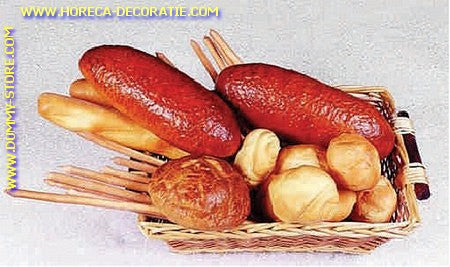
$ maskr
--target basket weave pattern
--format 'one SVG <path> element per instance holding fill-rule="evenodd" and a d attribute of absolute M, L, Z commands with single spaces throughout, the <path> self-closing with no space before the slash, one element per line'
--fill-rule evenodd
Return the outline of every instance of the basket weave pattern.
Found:
<path fill-rule="evenodd" d="M 165 240 L 174 251 L 182 253 L 207 252 L 254 251 L 288 251 L 309 252 L 313 251 L 328 252 L 367 253 L 393 238 L 400 238 L 410 233 L 420 222 L 417 206 L 417 201 L 413 186 L 413 182 L 421 181 L 427 178 L 409 164 L 407 152 L 401 134 L 415 132 L 408 120 L 396 120 L 394 100 L 384 87 L 340 86 L 338 88 L 367 101 L 374 105 L 386 118 L 390 122 L 396 133 L 396 144 L 392 153 L 382 161 L 382 172 L 392 183 L 397 193 L 398 199 L 397 207 L 389 223 L 333 222 L 326 222 L 307 225 L 285 223 L 281 222 L 265 223 L 254 223 L 248 222 L 234 229 L 220 232 L 214 231 L 202 231 L 190 229 L 165 221 L 158 220 L 141 215 L 138 218 L 138 225 L 143 234 L 149 237 Z"/>

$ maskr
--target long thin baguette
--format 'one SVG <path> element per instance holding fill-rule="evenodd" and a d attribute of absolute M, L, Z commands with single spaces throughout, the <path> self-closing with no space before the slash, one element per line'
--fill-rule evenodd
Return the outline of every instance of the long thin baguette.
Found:
<path fill-rule="evenodd" d="M 173 146 L 161 139 L 151 132 L 135 123 L 114 109 L 103 107 L 99 105 L 82 100 L 52 93 L 44 93 L 39 96 L 38 103 L 38 110 L 40 115 L 44 118 L 62 127 L 75 132 L 87 132 L 95 134 L 104 138 L 134 149 L 148 151 L 164 155 L 169 158 L 179 158 L 189 154 L 188 153 Z"/>

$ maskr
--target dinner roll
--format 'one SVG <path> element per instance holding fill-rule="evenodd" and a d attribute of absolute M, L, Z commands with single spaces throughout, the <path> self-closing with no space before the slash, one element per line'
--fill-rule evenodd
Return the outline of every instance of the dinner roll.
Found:
<path fill-rule="evenodd" d="M 382 177 L 374 188 L 370 190 L 357 192 L 357 196 L 356 203 L 350 216 L 351 219 L 355 221 L 368 222 L 378 223 L 379 222 L 387 222 L 389 221 L 397 206 L 397 197 L 396 193 L 389 180 L 383 176 Z"/>
<path fill-rule="evenodd" d="M 226 161 L 208 156 L 188 156 L 180 159 L 172 160 L 158 168 L 149 181 L 149 194 L 154 205 L 171 221 L 188 228 L 204 230 L 222 230 L 236 227 L 245 221 L 250 212 L 250 196 L 249 189 L 241 174 L 237 171 Z"/>
<path fill-rule="evenodd" d="M 274 168 L 280 148 L 280 142 L 275 133 L 265 129 L 255 129 L 248 134 L 245 138 L 242 147 L 237 154 L 235 158 L 234 164 L 242 173 L 249 184 L 253 186 L 259 185 Z"/>
<path fill-rule="evenodd" d="M 347 218 L 350 214 L 356 201 L 356 194 L 354 191 L 346 190 L 340 190 L 339 193 L 339 201 L 337 204 L 333 205 L 330 206 L 329 219 L 327 219 L 327 221 L 334 222 L 338 222 L 343 220 Z"/>
<path fill-rule="evenodd" d="M 294 168 L 305 165 L 314 166 L 326 170 L 326 164 L 325 153 L 322 149 L 317 146 L 313 145 L 305 145 L 303 144 L 299 145 L 286 146 L 279 153 L 275 169 L 276 169 L 276 172 L 282 172 L 286 170 Z"/>
<path fill-rule="evenodd" d="M 261 191 L 264 208 L 266 215 L 275 220 L 291 223 L 299 223 L 306 224 L 323 221 L 328 218 L 328 214 L 327 205 L 337 204 L 339 200 L 339 196 L 336 185 L 330 175 L 321 169 L 313 166 L 301 166 L 297 168 L 287 170 L 278 174 L 271 174 Z"/>
<path fill-rule="evenodd" d="M 329 169 L 330 172 L 340 188 L 356 191 L 371 189 L 377 184 L 381 174 L 381 167 L 377 150 L 368 140 L 361 136 L 356 134 L 341 134 L 341 135 L 331 140 L 326 153 L 326 157 Z"/>

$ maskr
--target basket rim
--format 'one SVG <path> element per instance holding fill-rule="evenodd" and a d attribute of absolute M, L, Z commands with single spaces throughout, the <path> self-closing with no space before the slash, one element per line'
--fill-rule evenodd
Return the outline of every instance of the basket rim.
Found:
<path fill-rule="evenodd" d="M 402 238 L 411 233 L 413 229 L 420 225 L 420 222 L 408 220 L 401 222 L 375 223 L 344 221 L 346 222 L 323 222 L 306 225 L 294 223 L 276 222 L 263 223 L 251 222 L 245 223 L 235 228 L 221 231 L 208 231 L 191 229 L 173 223 L 155 222 L 151 222 L 145 221 L 144 216 L 138 216 L 137 223 L 139 228 L 146 235 L 150 235 L 155 238 L 167 240 L 184 239 L 209 239 L 232 238 L 245 239 L 255 237 L 278 236 L 296 236 L 300 235 L 321 236 L 335 236 L 355 238 L 373 237 L 375 236 L 389 238 Z M 166 237 L 165 234 L 170 234 L 170 237 Z"/>

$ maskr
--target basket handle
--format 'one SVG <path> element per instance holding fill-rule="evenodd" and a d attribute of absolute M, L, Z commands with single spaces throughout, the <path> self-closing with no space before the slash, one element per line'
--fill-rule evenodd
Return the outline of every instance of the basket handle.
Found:
<path fill-rule="evenodd" d="M 416 196 L 417 200 L 424 200 L 430 198 L 430 193 L 427 176 L 426 177 L 425 167 L 422 163 L 422 161 L 417 144 L 415 136 L 415 130 L 409 117 L 408 112 L 404 110 L 400 110 L 397 114 L 397 118 L 395 122 L 395 128 L 396 132 L 402 135 L 403 139 L 406 149 L 408 155 L 409 163 L 407 167 L 407 178 L 409 182 L 414 184 L 414 189 Z"/>

